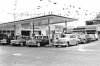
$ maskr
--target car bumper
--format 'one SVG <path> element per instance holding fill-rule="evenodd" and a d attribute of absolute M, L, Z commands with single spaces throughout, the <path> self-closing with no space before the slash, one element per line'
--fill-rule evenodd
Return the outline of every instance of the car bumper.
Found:
<path fill-rule="evenodd" d="M 26 45 L 38 45 L 35 43 L 26 43 Z"/>
<path fill-rule="evenodd" d="M 67 44 L 55 44 L 53 45 L 61 46 L 65 46 Z"/>
<path fill-rule="evenodd" d="M 8 43 L 6 42 L 0 42 L 1 43 Z"/>
<path fill-rule="evenodd" d="M 21 43 L 9 43 L 12 45 L 19 45 Z"/>

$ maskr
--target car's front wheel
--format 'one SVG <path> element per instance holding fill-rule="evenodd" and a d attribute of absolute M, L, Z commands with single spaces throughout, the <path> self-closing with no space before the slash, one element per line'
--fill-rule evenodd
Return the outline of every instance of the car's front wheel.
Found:
<path fill-rule="evenodd" d="M 83 40 L 84 45 L 86 42 L 86 40 Z"/>
<path fill-rule="evenodd" d="M 39 43 L 38 41 L 37 46 L 40 47 L 40 42 Z"/>
<path fill-rule="evenodd" d="M 79 43 L 79 41 L 77 41 L 76 44 L 77 46 Z"/>
<path fill-rule="evenodd" d="M 20 43 L 20 46 L 24 46 L 24 44 L 22 43 Z"/>
<path fill-rule="evenodd" d="M 68 42 L 64 43 L 66 44 L 65 47 L 68 47 L 69 46 Z"/>

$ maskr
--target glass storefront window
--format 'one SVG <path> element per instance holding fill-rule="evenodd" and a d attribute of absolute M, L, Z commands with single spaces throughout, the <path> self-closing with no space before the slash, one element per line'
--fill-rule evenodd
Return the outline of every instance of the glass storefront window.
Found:
<path fill-rule="evenodd" d="M 6 33 L 6 30 L 3 30 L 3 33 Z"/>
<path fill-rule="evenodd" d="M 10 30 L 7 30 L 7 33 L 10 33 Z"/>
<path fill-rule="evenodd" d="M 14 33 L 13 29 L 11 32 L 12 33 Z"/>

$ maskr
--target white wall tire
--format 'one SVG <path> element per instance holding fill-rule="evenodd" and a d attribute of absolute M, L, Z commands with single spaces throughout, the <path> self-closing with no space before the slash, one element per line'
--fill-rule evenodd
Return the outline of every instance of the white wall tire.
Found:
<path fill-rule="evenodd" d="M 83 39 L 83 43 L 86 44 L 86 41 L 84 40 Z"/>
<path fill-rule="evenodd" d="M 25 44 L 21 43 L 20 42 L 20 46 L 23 46 Z"/>
<path fill-rule="evenodd" d="M 76 44 L 77 46 L 79 43 L 79 41 L 77 41 Z"/>
<path fill-rule="evenodd" d="M 37 46 L 40 47 L 40 43 L 38 41 Z"/>
<path fill-rule="evenodd" d="M 69 46 L 67 42 L 66 43 L 65 47 L 68 47 Z"/>

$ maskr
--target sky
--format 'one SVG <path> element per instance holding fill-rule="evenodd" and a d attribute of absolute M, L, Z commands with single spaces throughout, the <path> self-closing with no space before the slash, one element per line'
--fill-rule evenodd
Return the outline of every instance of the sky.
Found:
<path fill-rule="evenodd" d="M 5 23 L 7 22 L 14 21 L 14 13 L 16 14 L 15 17 L 16 17 L 15 20 L 20 20 L 30 18 L 44 15 L 49 14 L 52 12 L 54 14 L 63 16 L 73 18 L 75 18 L 79 20 L 75 22 L 75 20 L 72 24 L 72 22 L 68 23 L 68 26 L 81 26 L 85 25 L 85 22 L 83 21 L 94 19 L 100 10 L 99 5 L 100 7 L 99 0 L 0 0 L 0 23 Z"/>

